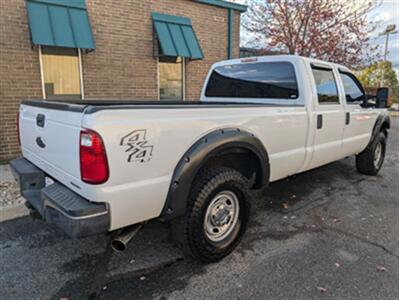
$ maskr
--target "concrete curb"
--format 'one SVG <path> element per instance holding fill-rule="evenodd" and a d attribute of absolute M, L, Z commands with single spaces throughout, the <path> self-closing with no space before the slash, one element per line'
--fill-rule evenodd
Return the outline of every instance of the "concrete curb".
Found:
<path fill-rule="evenodd" d="M 12 206 L 0 209 L 0 223 L 3 222 L 14 219 L 22 217 L 29 215 L 29 212 L 24 203 L 21 203 L 14 206 Z"/>

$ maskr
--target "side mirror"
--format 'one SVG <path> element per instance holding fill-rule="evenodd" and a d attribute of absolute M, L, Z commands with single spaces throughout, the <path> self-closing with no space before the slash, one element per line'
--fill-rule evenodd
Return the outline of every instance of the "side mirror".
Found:
<path fill-rule="evenodd" d="M 386 108 L 388 107 L 388 103 L 389 89 L 385 87 L 381 88 L 378 88 L 376 96 L 376 108 Z"/>

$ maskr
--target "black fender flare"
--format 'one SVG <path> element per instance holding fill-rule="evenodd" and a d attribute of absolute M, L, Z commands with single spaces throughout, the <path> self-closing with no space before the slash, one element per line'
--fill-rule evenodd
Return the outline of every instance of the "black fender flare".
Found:
<path fill-rule="evenodd" d="M 366 149 L 371 145 L 375 138 L 382 129 L 382 128 L 384 125 L 385 124 L 386 129 L 390 129 L 390 120 L 389 115 L 381 114 L 377 117 L 377 118 L 374 125 L 370 140 L 366 148 Z"/>
<path fill-rule="evenodd" d="M 206 163 L 209 159 L 219 152 L 231 148 L 240 148 L 252 152 L 257 158 L 260 164 L 261 179 L 257 186 L 262 187 L 269 182 L 270 171 L 268 154 L 263 144 L 255 135 L 243 130 L 227 128 L 228 129 L 220 129 L 207 134 L 192 145 L 185 153 L 179 161 L 173 173 L 166 200 L 160 218 L 163 221 L 172 219 L 184 215 L 188 199 L 192 184 L 198 172 Z"/>

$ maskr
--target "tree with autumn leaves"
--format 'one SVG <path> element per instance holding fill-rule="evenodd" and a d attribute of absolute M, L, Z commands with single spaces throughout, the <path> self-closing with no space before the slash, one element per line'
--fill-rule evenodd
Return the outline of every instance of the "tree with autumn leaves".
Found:
<path fill-rule="evenodd" d="M 253 0 L 249 2 L 248 13 L 243 16 L 243 27 L 255 36 L 256 47 L 269 50 L 315 58 L 327 61 L 334 62 L 353 67 L 372 63 L 377 58 L 376 46 L 370 45 L 368 34 L 370 30 L 366 14 L 380 3 L 363 1 L 335 0 Z"/>
<path fill-rule="evenodd" d="M 383 61 L 379 62 L 376 62 L 365 68 L 356 72 L 357 77 L 362 83 L 362 84 L 370 94 L 373 94 L 376 89 L 381 86 L 388 87 L 390 91 L 390 102 L 399 103 L 399 82 L 396 73 L 392 67 L 392 63 L 388 61 Z"/>

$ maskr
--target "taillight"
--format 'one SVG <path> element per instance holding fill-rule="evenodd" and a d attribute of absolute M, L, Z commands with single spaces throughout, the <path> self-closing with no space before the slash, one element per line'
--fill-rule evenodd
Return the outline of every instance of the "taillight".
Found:
<path fill-rule="evenodd" d="M 20 137 L 20 128 L 19 123 L 20 113 L 18 110 L 16 124 L 17 133 L 17 137 L 19 146 L 21 146 Z"/>
<path fill-rule="evenodd" d="M 109 176 L 109 170 L 108 165 L 107 158 L 104 145 L 101 136 L 97 133 L 91 130 L 82 130 L 80 133 L 80 161 L 81 177 L 82 181 L 92 184 L 100 184 L 106 182 Z"/>

